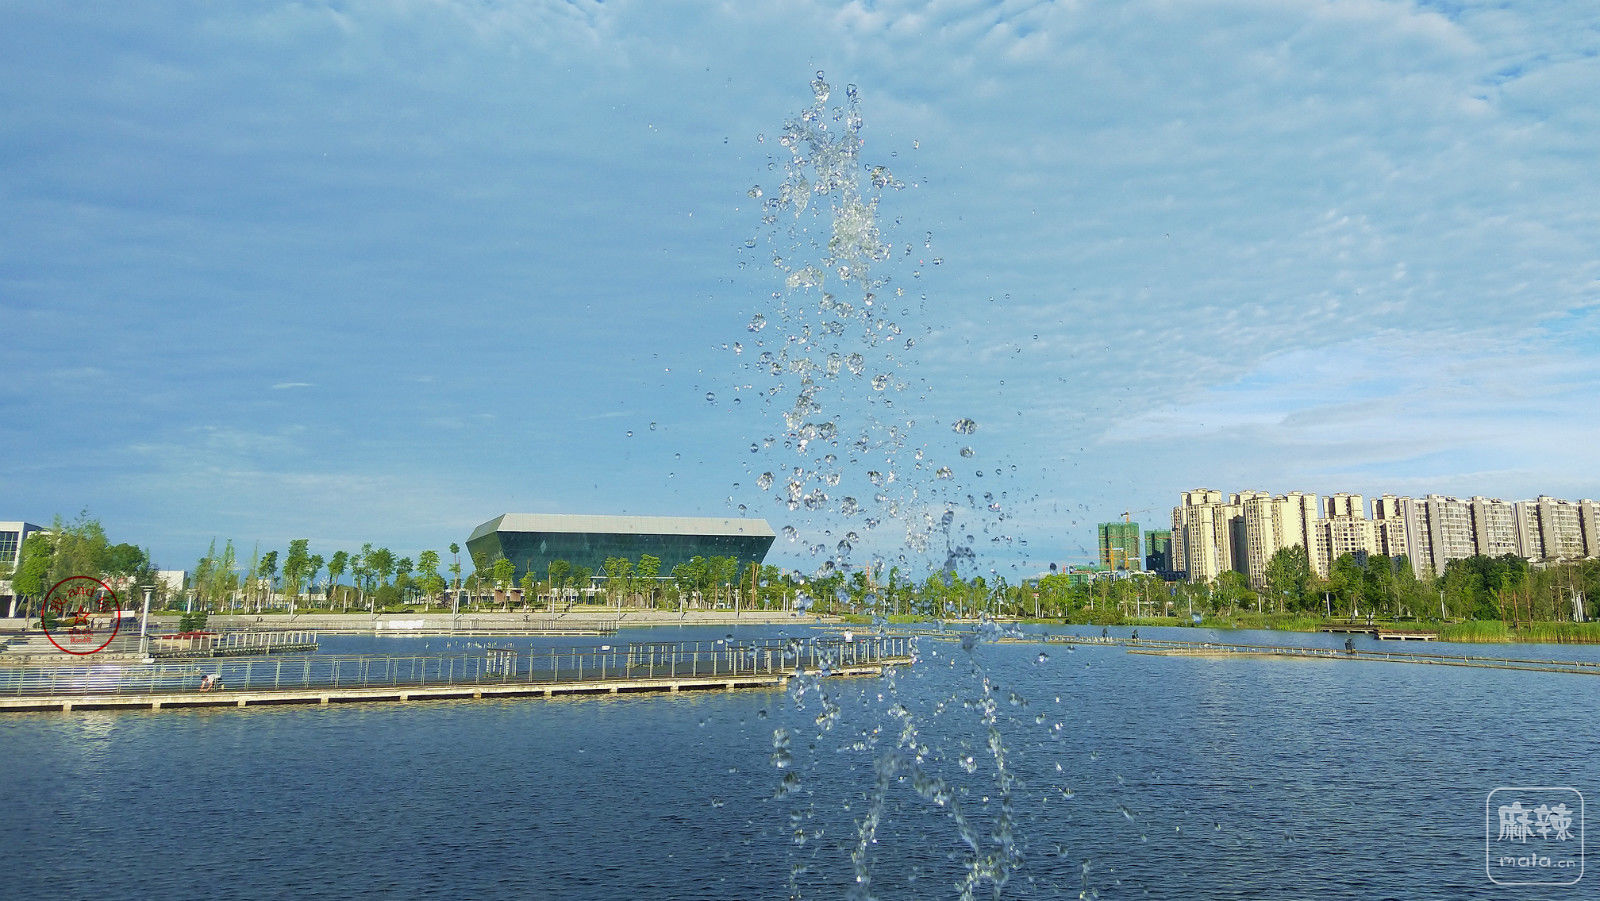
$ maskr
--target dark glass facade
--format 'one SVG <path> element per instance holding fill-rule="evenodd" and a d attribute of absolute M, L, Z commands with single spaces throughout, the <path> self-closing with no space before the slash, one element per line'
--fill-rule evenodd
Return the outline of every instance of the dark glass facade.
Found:
<path fill-rule="evenodd" d="M 666 534 L 595 532 L 518 531 L 500 529 L 468 538 L 467 547 L 474 561 L 488 562 L 503 556 L 516 566 L 515 581 L 531 570 L 535 579 L 547 579 L 549 562 L 562 559 L 576 566 L 588 567 L 595 576 L 603 575 L 605 559 L 621 556 L 635 563 L 647 553 L 661 559 L 660 576 L 667 577 L 675 565 L 688 562 L 693 557 L 732 557 L 739 560 L 741 569 L 748 563 L 762 561 L 774 541 L 773 535 Z"/>

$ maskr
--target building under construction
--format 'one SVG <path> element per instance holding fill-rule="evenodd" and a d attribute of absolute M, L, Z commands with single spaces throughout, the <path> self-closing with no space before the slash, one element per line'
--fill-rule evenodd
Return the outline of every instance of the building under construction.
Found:
<path fill-rule="evenodd" d="M 1131 521 L 1100 523 L 1098 529 L 1099 562 L 1113 570 L 1138 571 L 1142 569 L 1143 562 L 1140 539 L 1140 525 Z"/>

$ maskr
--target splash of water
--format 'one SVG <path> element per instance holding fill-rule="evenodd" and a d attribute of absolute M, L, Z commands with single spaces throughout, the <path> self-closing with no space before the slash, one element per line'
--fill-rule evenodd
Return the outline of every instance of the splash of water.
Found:
<path fill-rule="evenodd" d="M 780 509 L 785 525 L 815 537 L 804 546 L 834 564 L 832 572 L 865 571 L 869 605 L 886 566 L 968 569 L 976 559 L 966 535 L 979 529 L 949 529 L 952 516 L 976 516 L 990 535 L 1007 514 L 996 498 L 980 504 L 965 491 L 954 467 L 935 461 L 944 450 L 934 438 L 918 441 L 916 406 L 927 399 L 929 385 L 916 376 L 915 339 L 906 332 L 929 330 L 915 325 L 926 298 L 901 286 L 922 278 L 912 243 L 894 237 L 896 222 L 883 222 L 884 198 L 908 186 L 884 164 L 863 162 L 864 128 L 856 87 L 848 85 L 841 104 L 821 71 L 811 83 L 812 103 L 786 122 L 777 143 L 786 153 L 778 185 L 752 187 L 747 194 L 760 202 L 763 235 L 746 243 L 747 252 L 769 259 L 778 285 L 748 323 L 754 353 L 741 359 L 753 391 L 771 414 L 772 433 L 754 449 L 780 460 L 777 465 L 749 464 L 754 481 Z M 969 437 L 979 426 L 971 417 L 956 416 L 952 433 Z M 932 249 L 932 233 L 924 234 L 923 250 Z M 856 533 L 859 540 L 843 539 L 836 531 Z"/>
<path fill-rule="evenodd" d="M 973 459 L 977 420 L 945 411 L 929 421 L 947 424 L 922 439 L 913 408 L 927 401 L 928 384 L 916 375 L 916 322 L 924 297 L 901 286 L 908 265 L 912 284 L 922 277 L 912 243 L 893 237 L 895 222 L 883 223 L 882 202 L 907 186 L 885 165 L 863 163 L 863 124 L 856 88 L 846 87 L 842 103 L 831 103 L 834 91 L 820 71 L 812 82 L 812 103 L 785 124 L 777 143 L 787 152 L 779 184 L 749 188 L 748 197 L 760 200 L 764 239 L 746 242 L 747 252 L 767 257 L 777 277 L 767 305 L 746 326 L 751 353 L 739 357 L 750 382 L 739 390 L 754 392 L 771 415 L 772 433 L 756 445 L 749 479 L 783 511 L 785 543 L 820 558 L 811 591 L 846 591 L 828 578 L 854 570 L 877 629 L 884 627 L 877 588 L 885 563 L 959 572 L 977 567 L 976 533 L 1000 537 L 1004 495 L 969 490 L 954 461 Z M 872 898 L 872 852 L 891 791 L 907 781 L 917 797 L 948 815 L 963 854 L 964 871 L 957 888 L 965 900 L 987 886 L 996 898 L 1021 861 L 1012 798 L 1015 782 L 1000 727 L 1000 697 L 973 655 L 975 645 L 1007 637 L 991 622 L 972 635 L 966 644 L 975 694 L 962 708 L 974 712 L 989 757 L 984 776 L 970 754 L 957 773 L 941 775 L 939 755 L 922 742 L 916 715 L 899 699 L 896 675 L 889 671 L 877 715 L 892 724 L 893 745 L 879 749 L 876 739 L 852 741 L 844 750 L 873 753 L 873 780 L 851 853 L 854 898 Z M 813 764 L 797 759 L 788 731 L 774 731 L 772 763 L 783 773 L 774 797 L 788 805 L 792 849 L 805 845 L 816 811 L 803 796 Z M 840 723 L 845 711 L 820 680 L 835 663 L 825 655 L 812 670 L 796 664 L 788 686 L 792 708 L 808 715 L 813 749 Z M 985 817 L 962 806 L 964 779 L 992 778 L 999 811 Z M 805 864 L 792 863 L 790 895 L 798 898 Z M 795 606 L 808 610 L 814 597 L 804 591 Z M 926 233 L 922 250 L 932 250 L 932 234 Z"/>

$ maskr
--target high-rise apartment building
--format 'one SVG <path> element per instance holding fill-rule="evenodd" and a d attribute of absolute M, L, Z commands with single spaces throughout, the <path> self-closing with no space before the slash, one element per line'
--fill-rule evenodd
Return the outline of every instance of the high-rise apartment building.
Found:
<path fill-rule="evenodd" d="M 1168 530 L 1149 530 L 1144 534 L 1146 548 L 1145 567 L 1148 571 L 1159 573 L 1167 573 L 1174 570 L 1172 554 L 1172 532 Z"/>
<path fill-rule="evenodd" d="M 1579 559 L 1587 554 L 1580 504 L 1541 495 L 1537 500 L 1517 502 L 1516 506 L 1519 535 L 1523 542 L 1523 555 L 1536 559 Z"/>
<path fill-rule="evenodd" d="M 1187 572 L 1191 581 L 1207 581 L 1230 569 L 1244 573 L 1255 588 L 1265 588 L 1267 564 L 1280 549 L 1298 544 L 1306 546 L 1312 570 L 1326 577 L 1334 561 L 1344 554 L 1379 554 L 1390 558 L 1407 557 L 1419 579 L 1442 574 L 1449 562 L 1477 555 L 1496 556 L 1515 554 L 1533 560 L 1600 558 L 1600 504 L 1587 499 L 1575 502 L 1548 497 L 1514 503 L 1478 496 L 1469 500 L 1432 494 L 1420 499 L 1386 494 L 1372 501 L 1372 518 L 1367 519 L 1362 495 L 1340 493 L 1327 496 L 1319 505 L 1316 495 L 1295 492 L 1275 497 L 1260 491 L 1239 492 L 1224 502 L 1219 491 L 1201 489 L 1181 494 L 1182 505 L 1173 509 L 1173 567 Z"/>
<path fill-rule="evenodd" d="M 1315 539 L 1310 547 L 1313 569 L 1321 576 L 1326 577 L 1331 571 L 1332 563 L 1347 553 L 1361 558 L 1376 553 L 1376 530 L 1374 524 L 1365 517 L 1365 498 L 1360 494 L 1337 493 L 1324 499 L 1322 519 L 1316 522 L 1313 534 Z"/>
<path fill-rule="evenodd" d="M 1143 559 L 1140 549 L 1140 527 L 1138 523 L 1128 522 L 1099 523 L 1098 533 L 1099 563 L 1115 570 L 1137 571 L 1141 568 Z"/>
<path fill-rule="evenodd" d="M 1242 516 L 1238 504 L 1225 502 L 1220 492 L 1210 489 L 1197 489 L 1181 493 L 1181 504 L 1173 510 L 1173 549 L 1175 561 L 1191 582 L 1207 582 L 1215 579 L 1224 571 L 1234 569 L 1234 533 L 1233 520 Z"/>
<path fill-rule="evenodd" d="M 1295 492 L 1275 497 L 1263 492 L 1243 492 L 1239 496 L 1244 526 L 1244 547 L 1245 571 L 1252 586 L 1258 589 L 1266 586 L 1266 569 L 1272 558 L 1283 548 L 1298 546 L 1307 548 L 1308 558 L 1312 556 L 1317 508 L 1317 495 Z"/>
<path fill-rule="evenodd" d="M 1583 536 L 1586 557 L 1600 557 L 1600 505 L 1592 500 L 1585 499 L 1578 502 L 1580 524 Z"/>
<path fill-rule="evenodd" d="M 1377 554 L 1392 558 L 1406 557 L 1414 563 L 1412 545 L 1407 531 L 1400 498 L 1387 494 L 1372 501 L 1372 515 Z"/>
<path fill-rule="evenodd" d="M 1464 559 L 1475 554 L 1470 506 L 1459 498 L 1429 494 L 1424 500 L 1432 554 L 1430 563 L 1433 573 L 1443 573 L 1449 560 Z"/>
<path fill-rule="evenodd" d="M 1522 553 L 1517 530 L 1515 505 L 1506 501 L 1475 496 L 1469 502 L 1475 553 L 1487 556 L 1499 556 Z"/>

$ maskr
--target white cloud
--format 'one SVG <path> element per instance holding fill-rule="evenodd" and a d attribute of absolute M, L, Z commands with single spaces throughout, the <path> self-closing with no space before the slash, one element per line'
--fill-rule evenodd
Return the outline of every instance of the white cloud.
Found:
<path fill-rule="evenodd" d="M 869 162 L 887 162 L 910 186 L 884 199 L 885 228 L 916 251 L 894 274 L 919 395 L 902 413 L 937 425 L 964 414 L 980 421 L 981 460 L 1020 466 L 1012 500 L 1073 498 L 1029 514 L 1033 548 L 1077 546 L 1096 509 L 1157 508 L 1184 485 L 1227 481 L 1453 485 L 1474 479 L 1590 494 L 1595 413 L 1600 185 L 1594 17 L 1580 7 L 1315 0 L 1073 2 L 488 3 L 416 2 L 95 12 L 43 5 L 15 15 L 0 45 L 19 77 L 0 86 L 0 188 L 17 214 L 0 224 L 0 313 L 20 380 L 0 388 L 0 414 L 29 449 L 86 426 L 136 454 L 24 451 L 6 487 L 18 504 L 75 510 L 84 492 L 110 495 L 165 453 L 183 460 L 160 485 L 185 499 L 169 523 L 212 509 L 199 483 L 271 513 L 235 521 L 286 535 L 322 494 L 403 495 L 410 457 L 462 473 L 448 488 L 482 506 L 691 507 L 725 497 L 761 424 L 731 413 L 735 367 L 721 351 L 768 295 L 764 260 L 735 253 L 760 227 L 746 188 L 774 177 L 766 167 L 783 120 L 806 104 L 813 72 L 860 87 Z M 386 500 L 358 529 L 376 533 L 409 515 Z M 335 481 L 352 470 L 385 473 L 383 485 Z"/>

